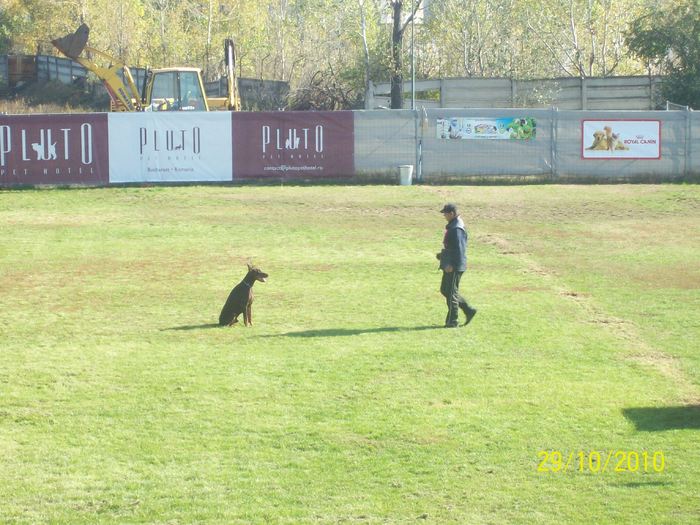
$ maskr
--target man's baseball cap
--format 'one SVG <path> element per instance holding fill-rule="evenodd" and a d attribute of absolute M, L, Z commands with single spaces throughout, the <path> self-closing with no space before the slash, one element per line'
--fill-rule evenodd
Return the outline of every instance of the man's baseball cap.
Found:
<path fill-rule="evenodd" d="M 455 205 L 451 203 L 447 203 L 449 204 L 445 204 L 440 213 L 456 213 L 457 209 Z"/>

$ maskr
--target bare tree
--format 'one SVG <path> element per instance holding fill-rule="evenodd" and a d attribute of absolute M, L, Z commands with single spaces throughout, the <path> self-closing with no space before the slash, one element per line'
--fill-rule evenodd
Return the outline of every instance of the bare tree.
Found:
<path fill-rule="evenodd" d="M 401 109 L 403 106 L 403 52 L 402 54 L 404 32 L 407 27 L 413 20 L 423 0 L 418 0 L 414 3 L 411 14 L 407 17 L 405 21 L 402 21 L 402 12 L 404 0 L 390 0 L 389 4 L 392 10 L 392 44 L 391 48 L 392 60 L 391 83 L 391 109 Z"/>
<path fill-rule="evenodd" d="M 364 69 L 363 81 L 365 94 L 369 91 L 370 77 L 370 59 L 367 35 L 367 21 L 365 13 L 365 0 L 358 0 L 360 10 L 361 24 L 361 36 L 363 47 Z"/>
<path fill-rule="evenodd" d="M 624 0 L 547 0 L 538 3 L 534 2 L 527 15 L 527 27 L 547 52 L 550 59 L 560 71 L 570 76 L 583 78 L 597 75 L 610 76 L 626 58 L 624 50 L 624 35 L 626 28 L 642 4 Z"/>

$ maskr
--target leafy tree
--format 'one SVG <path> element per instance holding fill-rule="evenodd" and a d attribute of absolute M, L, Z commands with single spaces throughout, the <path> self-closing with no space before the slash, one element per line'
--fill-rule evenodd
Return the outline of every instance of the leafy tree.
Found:
<path fill-rule="evenodd" d="M 21 22 L 18 18 L 16 13 L 6 7 L 0 10 L 0 54 L 8 54 L 12 52 L 13 38 L 18 32 L 18 28 L 21 24 Z"/>
<path fill-rule="evenodd" d="M 67 28 L 71 25 L 69 13 L 79 10 L 77 0 L 65 0 L 61 2 L 63 9 L 57 9 L 53 3 L 40 0 L 9 0 L 2 6 L 0 20 L 0 35 L 6 34 L 8 38 L 6 46 L 11 52 L 21 54 L 34 54 L 51 52 L 52 46 L 48 42 L 51 38 L 67 33 Z"/>
<path fill-rule="evenodd" d="M 151 58 L 142 54 L 145 36 L 145 26 L 143 18 L 145 13 L 145 8 L 141 0 L 84 0 L 85 4 L 79 18 L 74 10 L 70 23 L 69 31 L 75 30 L 81 21 L 87 22 L 91 29 L 88 45 L 95 48 L 109 53 L 130 65 L 142 67 L 153 64 L 147 60 Z"/>
<path fill-rule="evenodd" d="M 630 52 L 630 45 L 653 66 L 675 71 L 680 84 L 691 82 L 677 71 L 696 71 L 700 60 L 689 52 L 694 37 L 697 50 L 698 0 L 433 0 L 429 3 L 421 0 L 51 0 L 0 0 L 0 53 L 55 53 L 48 41 L 73 31 L 84 20 L 91 28 L 89 44 L 135 66 L 201 66 L 209 80 L 222 75 L 222 41 L 231 35 L 236 43 L 238 76 L 290 81 L 293 107 L 327 109 L 360 107 L 370 81 L 392 81 L 392 107 L 402 107 L 403 81 L 409 70 L 404 37 L 415 11 L 425 3 L 430 15 L 416 26 L 414 48 L 417 78 L 468 76 L 529 78 L 571 75 L 576 77 L 641 73 L 645 65 Z M 637 39 L 624 40 L 631 20 L 636 19 Z M 647 5 L 662 6 L 646 18 L 638 16 Z M 652 30 L 663 31 L 666 26 L 677 28 L 658 40 Z M 687 100 L 674 94 L 674 101 Z"/>
<path fill-rule="evenodd" d="M 630 22 L 640 11 L 640 5 L 650 0 L 443 0 L 429 4 L 431 16 L 419 40 L 421 62 L 418 69 L 426 76 L 539 78 L 557 76 L 581 77 L 639 73 L 643 71 L 640 63 L 627 52 L 623 37 Z"/>
<path fill-rule="evenodd" d="M 224 70 L 222 45 L 226 38 L 233 38 L 236 52 L 236 73 L 240 76 L 246 76 L 264 79 L 277 79 L 265 69 L 265 61 L 263 57 L 269 54 L 269 40 L 266 33 L 265 26 L 267 15 L 267 6 L 262 2 L 254 2 L 243 0 L 219 0 L 217 8 L 216 4 L 213 13 L 210 57 L 207 63 L 208 77 L 212 79 L 220 77 Z"/>
<path fill-rule="evenodd" d="M 641 16 L 634 21 L 629 32 L 627 44 L 632 51 L 648 62 L 649 67 L 659 67 L 667 76 L 662 85 L 662 92 L 666 99 L 678 104 L 700 108 L 700 0 L 681 0 L 671 6 L 663 2 L 649 9 Z"/>
<path fill-rule="evenodd" d="M 523 25 L 517 23 L 515 0 L 445 0 L 430 4 L 431 15 L 427 23 L 427 30 L 420 41 L 420 47 L 431 51 L 429 58 L 422 52 L 421 69 L 430 76 L 482 77 L 487 76 L 511 76 L 512 71 L 519 48 L 519 40 L 525 37 L 523 33 Z M 529 38 L 527 45 L 531 45 Z"/>

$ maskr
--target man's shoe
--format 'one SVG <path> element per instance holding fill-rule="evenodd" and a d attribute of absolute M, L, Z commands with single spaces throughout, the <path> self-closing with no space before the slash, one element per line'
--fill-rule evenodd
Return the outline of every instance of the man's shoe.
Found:
<path fill-rule="evenodd" d="M 444 327 L 447 328 L 455 328 L 459 327 L 459 325 L 456 321 L 455 323 L 450 323 L 445 325 Z"/>
<path fill-rule="evenodd" d="M 466 320 L 464 324 L 465 326 L 468 325 L 476 314 L 478 309 L 470 308 L 466 310 Z"/>

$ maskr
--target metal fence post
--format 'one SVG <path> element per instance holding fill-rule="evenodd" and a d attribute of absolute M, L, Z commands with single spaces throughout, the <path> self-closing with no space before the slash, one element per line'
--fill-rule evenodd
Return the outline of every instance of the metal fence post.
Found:
<path fill-rule="evenodd" d="M 418 181 L 423 182 L 423 145 L 425 133 L 429 126 L 429 122 L 427 112 L 424 106 L 421 106 L 420 111 L 420 136 L 418 144 L 418 148 L 417 173 L 417 177 Z"/>
<path fill-rule="evenodd" d="M 550 117 L 551 124 L 550 133 L 550 168 L 552 177 L 558 177 L 556 144 L 557 142 L 558 114 L 558 108 L 554 106 L 551 106 Z"/>
<path fill-rule="evenodd" d="M 691 162 L 692 135 L 691 110 L 689 106 L 686 106 L 685 110 L 686 130 L 684 136 L 685 140 L 684 157 L 684 174 L 687 178 L 690 174 Z"/>
<path fill-rule="evenodd" d="M 414 171 L 417 182 L 423 182 L 423 173 L 422 164 L 423 150 L 422 152 L 424 133 L 428 123 L 427 113 L 424 106 L 421 106 L 420 109 L 416 108 L 413 110 L 414 122 L 414 133 L 415 155 L 415 160 Z"/>

